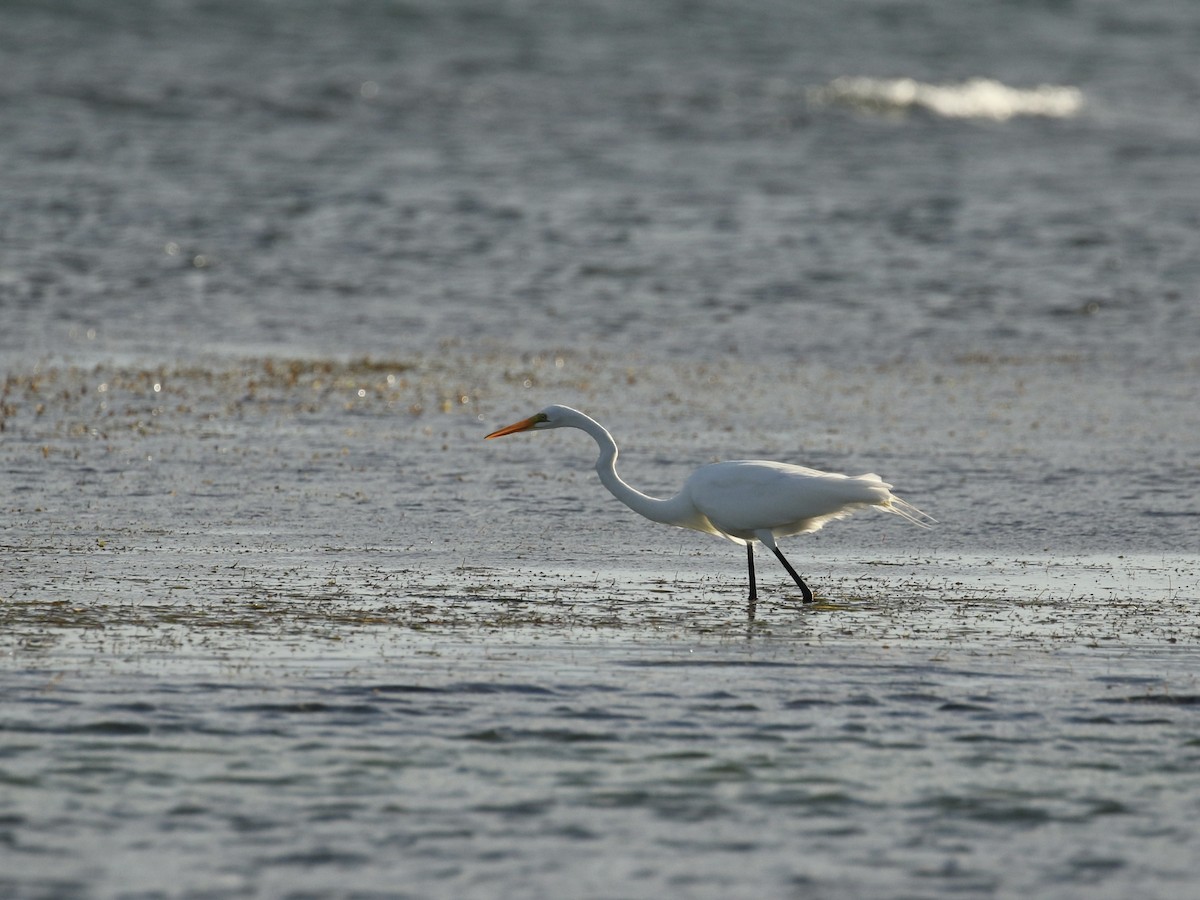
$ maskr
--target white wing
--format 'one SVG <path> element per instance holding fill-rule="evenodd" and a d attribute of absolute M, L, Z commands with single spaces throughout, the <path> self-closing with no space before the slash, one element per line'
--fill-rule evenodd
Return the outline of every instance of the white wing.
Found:
<path fill-rule="evenodd" d="M 769 530 L 777 537 L 817 530 L 829 521 L 849 515 L 856 509 L 866 506 L 889 507 L 893 499 L 887 484 L 873 473 L 854 477 L 769 461 L 739 460 L 710 464 L 697 469 L 686 482 L 685 489 L 696 509 L 704 515 L 717 530 L 731 537 L 753 539 L 756 531 Z"/>

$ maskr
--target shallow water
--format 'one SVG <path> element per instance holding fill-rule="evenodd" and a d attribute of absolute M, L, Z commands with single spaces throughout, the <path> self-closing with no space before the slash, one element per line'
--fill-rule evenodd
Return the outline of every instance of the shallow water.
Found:
<path fill-rule="evenodd" d="M 1196 502 L 1200 320 L 1200 126 L 1196 14 L 1176 2 L 1002 5 L 791 3 L 258 3 L 6 4 L 0 12 L 0 93 L 5 215 L 0 218 L 0 890 L 5 897 L 1120 897 L 1180 897 L 1198 880 L 1200 518 Z M 754 456 L 882 477 L 939 522 L 931 531 L 868 512 L 786 545 L 821 602 L 803 608 L 784 572 L 763 560 L 757 616 L 748 620 L 741 548 L 637 519 L 595 483 L 593 445 L 577 432 L 481 438 L 552 401 L 584 407 L 615 433 L 624 477 L 652 494 L 669 495 L 696 464 Z"/>
<path fill-rule="evenodd" d="M 290 602 L 173 602 L 169 611 L 126 607 L 90 615 L 101 620 L 49 626 L 41 609 L 4 629 L 56 634 L 53 647 L 24 647 L 7 679 L 5 774 L 10 852 L 24 876 L 7 884 L 15 896 L 213 892 L 231 895 L 356 891 L 401 896 L 495 896 L 497 889 L 538 896 L 724 896 L 745 890 L 825 896 L 966 893 L 1122 896 L 1150 885 L 1159 897 L 1185 890 L 1193 876 L 1197 777 L 1195 559 L 1140 561 L 1029 562 L 996 576 L 1012 586 L 998 595 L 941 583 L 991 561 L 958 559 L 904 563 L 884 579 L 858 563 L 846 592 L 888 599 L 853 599 L 808 610 L 778 606 L 755 627 L 712 608 L 737 593 L 689 583 L 600 585 L 562 573 L 460 573 L 452 587 L 400 580 L 389 604 L 342 583 L 347 599 L 318 601 L 324 616 Z M 558 587 L 540 598 L 529 585 L 549 577 Z"/>
<path fill-rule="evenodd" d="M 782 571 L 761 564 L 758 617 L 748 622 L 740 547 L 637 520 L 596 484 L 586 439 L 544 434 L 484 443 L 495 393 L 527 396 L 526 373 L 599 403 L 615 360 L 440 359 L 405 363 L 259 362 L 162 370 L 45 368 L 8 381 L 3 462 L 7 488 L 3 617 L 5 893 L 17 897 L 221 895 L 492 896 L 723 896 L 743 892 L 827 897 L 1015 893 L 1116 897 L 1147 888 L 1169 897 L 1194 878 L 1199 634 L 1194 613 L 1200 557 L 1179 552 L 1193 517 L 1182 500 L 1147 493 L 1135 504 L 1111 459 L 1133 451 L 1082 410 L 1088 390 L 1043 391 L 1057 364 L 902 368 L 905 382 L 948 402 L 1017 377 L 1028 387 L 1000 404 L 1009 419 L 1046 422 L 1038 453 L 999 441 L 990 453 L 968 453 L 968 441 L 996 415 L 986 405 L 955 421 L 954 436 L 931 435 L 891 388 L 887 426 L 864 427 L 864 439 L 942 521 L 928 532 L 883 515 L 861 516 L 788 546 L 821 601 L 805 609 Z M 746 407 L 740 434 L 701 428 L 720 416 L 720 385 L 632 441 L 627 471 L 666 487 L 701 446 L 753 437 L 785 457 L 792 443 L 769 407 Z M 796 374 L 870 407 L 883 401 L 876 371 Z M 1146 444 L 1146 472 L 1170 465 L 1194 424 L 1164 392 L 1178 434 Z M 688 367 L 644 365 L 626 392 L 656 394 L 690 373 Z M 823 459 L 849 469 L 860 456 L 834 419 L 822 439 Z M 1097 505 L 1122 511 L 1123 537 L 1080 529 Z M 1021 496 L 1039 485 L 1059 498 L 1057 510 Z M 1087 450 L 1072 467 L 1061 453 Z"/>

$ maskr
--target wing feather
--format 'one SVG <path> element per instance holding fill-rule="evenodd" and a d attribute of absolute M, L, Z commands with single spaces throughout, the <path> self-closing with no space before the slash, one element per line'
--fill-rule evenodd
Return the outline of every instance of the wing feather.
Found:
<path fill-rule="evenodd" d="M 749 540 L 758 530 L 770 530 L 776 537 L 820 529 L 828 521 L 843 517 L 864 506 L 888 507 L 892 500 L 890 486 L 876 475 L 847 476 L 776 462 L 756 460 L 734 460 L 702 466 L 694 472 L 685 486 L 694 505 L 721 533 Z"/>

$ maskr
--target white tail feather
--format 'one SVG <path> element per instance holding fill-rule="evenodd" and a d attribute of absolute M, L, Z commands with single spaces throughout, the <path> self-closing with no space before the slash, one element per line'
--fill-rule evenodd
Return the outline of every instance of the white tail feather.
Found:
<path fill-rule="evenodd" d="M 881 508 L 899 516 L 914 525 L 924 528 L 930 528 L 936 521 L 933 517 L 925 513 L 911 504 L 893 495 L 886 504 L 882 505 Z"/>

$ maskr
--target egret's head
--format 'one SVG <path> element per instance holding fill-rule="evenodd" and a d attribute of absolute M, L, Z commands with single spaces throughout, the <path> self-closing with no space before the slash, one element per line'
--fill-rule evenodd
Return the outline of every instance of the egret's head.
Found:
<path fill-rule="evenodd" d="M 581 414 L 571 408 L 556 405 L 547 407 L 535 415 L 512 424 L 487 435 L 484 439 L 490 439 L 520 432 L 571 426 L 576 426 Z"/>

